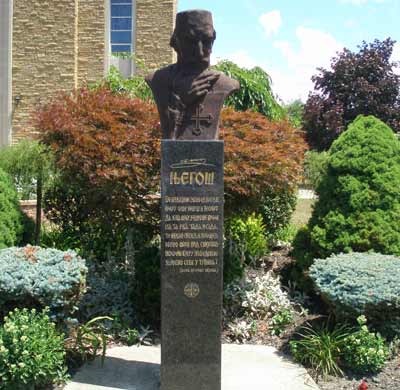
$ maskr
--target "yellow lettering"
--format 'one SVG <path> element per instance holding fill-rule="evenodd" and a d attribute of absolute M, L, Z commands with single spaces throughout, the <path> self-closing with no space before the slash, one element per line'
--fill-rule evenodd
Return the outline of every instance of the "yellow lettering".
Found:
<path fill-rule="evenodd" d="M 184 185 L 188 184 L 189 172 L 183 172 L 181 175 L 181 183 Z"/>
<path fill-rule="evenodd" d="M 214 181 L 215 173 L 213 172 L 187 172 L 187 171 L 180 173 L 174 171 L 170 173 L 170 185 L 191 185 L 195 184 L 199 186 L 206 185 L 213 185 Z"/>
<path fill-rule="evenodd" d="M 196 179 L 196 184 L 200 186 L 204 184 L 204 174 L 202 172 L 198 172 L 196 175 L 195 181 Z"/>

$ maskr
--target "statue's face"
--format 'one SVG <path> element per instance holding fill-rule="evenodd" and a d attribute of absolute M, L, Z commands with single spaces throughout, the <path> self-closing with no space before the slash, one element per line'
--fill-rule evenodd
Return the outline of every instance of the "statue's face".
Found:
<path fill-rule="evenodd" d="M 210 57 L 215 37 L 214 28 L 210 25 L 202 27 L 192 28 L 178 33 L 176 37 L 177 39 L 177 52 L 178 52 L 180 61 L 184 64 L 194 64 L 210 65 Z"/>

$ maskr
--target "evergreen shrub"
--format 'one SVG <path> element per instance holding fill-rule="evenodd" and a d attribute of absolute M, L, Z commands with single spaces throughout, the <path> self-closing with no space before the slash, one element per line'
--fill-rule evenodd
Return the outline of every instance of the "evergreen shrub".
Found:
<path fill-rule="evenodd" d="M 333 255 L 326 259 L 317 259 L 310 268 L 309 274 L 319 292 L 324 300 L 329 303 L 337 318 L 354 322 L 359 315 L 365 315 L 372 326 L 386 334 L 400 334 L 400 257 L 372 253 L 350 253 L 346 254 Z"/>
<path fill-rule="evenodd" d="M 233 244 L 236 248 L 236 250 L 242 259 L 242 262 L 253 263 L 268 252 L 265 227 L 264 225 L 262 216 L 253 213 L 246 217 L 236 216 L 227 221 L 225 225 L 225 232 L 228 239 L 232 240 Z"/>
<path fill-rule="evenodd" d="M 0 251 L 0 306 L 3 313 L 15 307 L 49 307 L 51 315 L 55 318 L 63 319 L 68 317 L 74 310 L 84 291 L 86 271 L 85 261 L 73 251 L 60 251 L 56 249 L 45 249 L 33 246 L 20 247 L 22 248 L 12 247 Z"/>
<path fill-rule="evenodd" d="M 319 198 L 314 207 L 313 213 L 308 225 L 307 235 L 302 232 L 302 240 L 296 240 L 295 252 L 307 245 L 307 251 L 300 260 L 302 269 L 308 268 L 314 258 L 325 258 L 334 253 L 361 252 L 373 251 L 386 254 L 400 254 L 400 175 L 400 143 L 391 129 L 373 116 L 359 116 L 339 138 L 335 141 L 330 149 L 326 174 L 322 178 L 317 190 Z"/>
<path fill-rule="evenodd" d="M 45 388 L 47 385 L 64 383 L 67 378 L 65 359 L 64 337 L 56 331 L 55 324 L 50 321 L 46 310 L 38 314 L 35 309 L 16 309 L 5 317 L 3 326 L 0 330 L 0 389 L 8 390 Z"/>
<path fill-rule="evenodd" d="M 0 169 L 0 249 L 18 244 L 23 230 L 22 223 L 22 215 L 19 207 L 17 193 L 8 175 L 4 171 Z"/>

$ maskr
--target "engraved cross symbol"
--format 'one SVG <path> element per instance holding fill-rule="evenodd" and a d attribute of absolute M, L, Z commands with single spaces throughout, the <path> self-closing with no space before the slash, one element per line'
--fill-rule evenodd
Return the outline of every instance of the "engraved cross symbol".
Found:
<path fill-rule="evenodd" d="M 193 134 L 197 136 L 201 134 L 201 122 L 206 122 L 207 126 L 211 125 L 212 121 L 213 118 L 211 114 L 209 114 L 205 116 L 201 116 L 201 112 L 203 111 L 204 107 L 201 103 L 196 108 L 196 112 L 194 116 L 190 120 L 195 122 L 195 127 L 192 131 Z"/>

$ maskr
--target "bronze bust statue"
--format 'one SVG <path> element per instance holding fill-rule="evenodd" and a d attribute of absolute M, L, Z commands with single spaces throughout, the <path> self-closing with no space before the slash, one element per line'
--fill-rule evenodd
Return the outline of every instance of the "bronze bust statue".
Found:
<path fill-rule="evenodd" d="M 218 129 L 220 112 L 226 97 L 239 88 L 239 83 L 220 72 L 208 69 L 210 65 L 210 56 L 216 35 L 213 25 L 212 15 L 209 11 L 201 10 L 189 10 L 177 14 L 175 30 L 171 38 L 171 45 L 177 53 L 177 63 L 161 69 L 147 76 L 146 81 L 152 90 L 158 109 L 164 139 L 187 140 L 209 140 L 218 139 Z"/>

